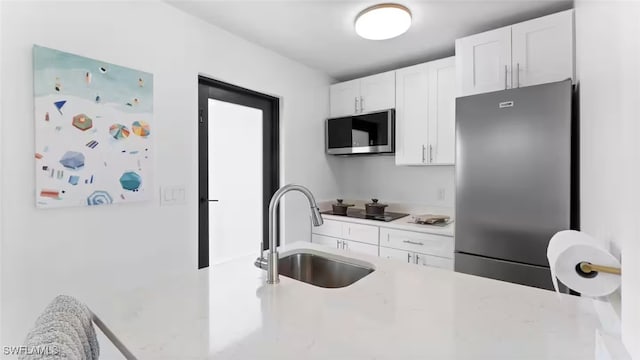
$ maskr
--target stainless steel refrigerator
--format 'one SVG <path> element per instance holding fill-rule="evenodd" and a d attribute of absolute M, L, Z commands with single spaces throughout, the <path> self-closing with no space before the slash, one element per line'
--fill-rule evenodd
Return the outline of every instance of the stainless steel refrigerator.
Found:
<path fill-rule="evenodd" d="M 548 242 L 556 232 L 577 227 L 575 199 L 577 158 L 572 141 L 572 83 L 568 80 L 560 82 L 514 89 L 458 98 L 456 102 L 457 139 L 456 170 L 455 271 L 552 290 L 551 278 L 546 253 Z"/>

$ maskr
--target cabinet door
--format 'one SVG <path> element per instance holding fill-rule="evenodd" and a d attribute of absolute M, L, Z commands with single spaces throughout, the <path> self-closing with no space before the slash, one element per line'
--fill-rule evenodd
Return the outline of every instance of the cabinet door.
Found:
<path fill-rule="evenodd" d="M 322 225 L 317 227 L 313 226 L 311 228 L 311 233 L 316 234 L 323 235 L 337 238 L 341 238 L 343 233 L 343 222 L 331 220 L 324 220 Z"/>
<path fill-rule="evenodd" d="M 378 245 L 373 245 L 361 243 L 354 241 L 344 240 L 344 248 L 346 251 L 363 254 L 374 256 L 378 256 Z"/>
<path fill-rule="evenodd" d="M 514 87 L 528 86 L 574 78 L 573 27 L 573 10 L 569 10 L 517 24 L 512 26 L 512 43 L 513 51 L 512 55 L 513 83 Z"/>
<path fill-rule="evenodd" d="M 428 64 L 422 64 L 401 69 L 396 71 L 396 148 L 395 159 L 396 165 L 421 165 L 426 163 L 426 147 L 428 143 L 428 125 L 429 107 L 428 103 L 429 92 Z"/>
<path fill-rule="evenodd" d="M 434 256 L 418 253 L 414 253 L 414 263 L 418 265 L 424 266 L 435 267 L 448 270 L 453 270 L 454 268 L 453 263 L 453 259 L 446 258 Z"/>
<path fill-rule="evenodd" d="M 342 247 L 341 242 L 343 240 L 327 236 L 316 234 L 312 234 L 311 241 L 312 243 L 327 246 L 333 248 L 338 248 L 338 249 Z"/>
<path fill-rule="evenodd" d="M 430 164 L 455 164 L 455 104 L 456 84 L 455 57 L 451 57 L 428 63 L 429 97 L 428 105 L 429 111 L 428 133 L 429 137 L 427 153 L 427 159 Z"/>
<path fill-rule="evenodd" d="M 359 242 L 366 243 L 373 245 L 378 246 L 379 242 L 379 227 L 375 226 L 352 223 L 345 222 L 342 229 L 342 238 L 352 240 Z"/>
<path fill-rule="evenodd" d="M 395 71 L 392 71 L 374 75 L 360 79 L 360 94 L 361 98 L 360 107 L 360 112 L 364 113 L 383 110 L 390 109 L 395 107 Z"/>
<path fill-rule="evenodd" d="M 505 27 L 456 40 L 456 62 L 458 91 L 457 96 L 464 96 L 506 89 L 511 87 L 511 27 Z"/>
<path fill-rule="evenodd" d="M 359 79 L 335 84 L 330 86 L 330 117 L 340 117 L 353 115 L 359 112 L 360 94 L 360 84 Z"/>
<path fill-rule="evenodd" d="M 392 248 L 380 247 L 379 250 L 379 256 L 385 258 L 390 259 L 397 260 L 408 263 L 414 263 L 413 253 L 406 251 Z"/>

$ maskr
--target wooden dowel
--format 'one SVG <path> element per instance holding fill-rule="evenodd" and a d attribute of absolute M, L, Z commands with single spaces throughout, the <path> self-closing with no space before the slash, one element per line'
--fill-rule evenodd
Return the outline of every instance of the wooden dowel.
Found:
<path fill-rule="evenodd" d="M 594 271 L 612 274 L 621 275 L 621 269 L 619 268 L 601 265 L 592 264 L 587 262 L 581 262 L 580 265 L 580 269 L 585 273 L 590 273 Z"/>

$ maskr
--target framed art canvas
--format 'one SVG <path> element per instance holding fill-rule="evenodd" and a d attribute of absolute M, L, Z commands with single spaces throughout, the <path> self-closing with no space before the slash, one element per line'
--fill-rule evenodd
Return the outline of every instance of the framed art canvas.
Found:
<path fill-rule="evenodd" d="M 35 147 L 36 206 L 42 208 L 101 205 L 151 200 L 153 191 L 150 187 L 153 174 L 153 74 L 40 46 L 33 46 L 35 130 Z"/>

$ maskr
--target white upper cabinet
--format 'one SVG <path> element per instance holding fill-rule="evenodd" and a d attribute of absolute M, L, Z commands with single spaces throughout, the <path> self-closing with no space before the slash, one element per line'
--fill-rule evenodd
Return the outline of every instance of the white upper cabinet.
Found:
<path fill-rule="evenodd" d="M 429 137 L 429 147 L 427 150 L 429 164 L 435 164 L 442 165 L 455 163 L 455 118 L 456 76 L 455 58 L 451 57 L 428 63 L 429 77 L 429 127 L 428 131 Z"/>
<path fill-rule="evenodd" d="M 390 109 L 395 107 L 395 71 L 391 71 L 349 81 L 335 84 L 330 86 L 330 117 L 340 117 Z"/>
<path fill-rule="evenodd" d="M 457 76 L 457 96 L 464 96 L 507 89 L 540 84 L 574 78 L 574 51 L 573 10 L 565 11 L 506 27 L 474 35 L 456 40 Z"/>
<path fill-rule="evenodd" d="M 512 44 L 513 87 L 528 86 L 574 78 L 573 15 L 573 11 L 565 11 L 518 24 L 512 26 Z"/>
<path fill-rule="evenodd" d="M 370 76 L 360 79 L 360 113 L 364 113 L 385 110 L 395 108 L 395 70 Z"/>
<path fill-rule="evenodd" d="M 463 96 L 506 89 L 511 88 L 510 68 L 511 64 L 511 27 L 506 27 L 456 40 L 455 46 L 458 74 L 457 80 L 458 84 L 458 95 Z"/>
<path fill-rule="evenodd" d="M 330 88 L 330 116 L 335 117 L 348 116 L 356 113 L 359 110 L 360 84 L 359 80 L 353 80 L 332 85 Z"/>
<path fill-rule="evenodd" d="M 428 75 L 428 66 L 426 63 L 401 69 L 396 71 L 396 146 L 395 160 L 397 165 L 421 165 L 426 163 L 426 151 L 425 147 L 428 143 L 428 118 L 429 114 L 428 95 L 429 84 Z"/>
<path fill-rule="evenodd" d="M 396 71 L 396 165 L 434 165 L 453 164 L 455 156 L 455 93 L 456 83 L 455 58 L 451 57 L 401 69 Z"/>

